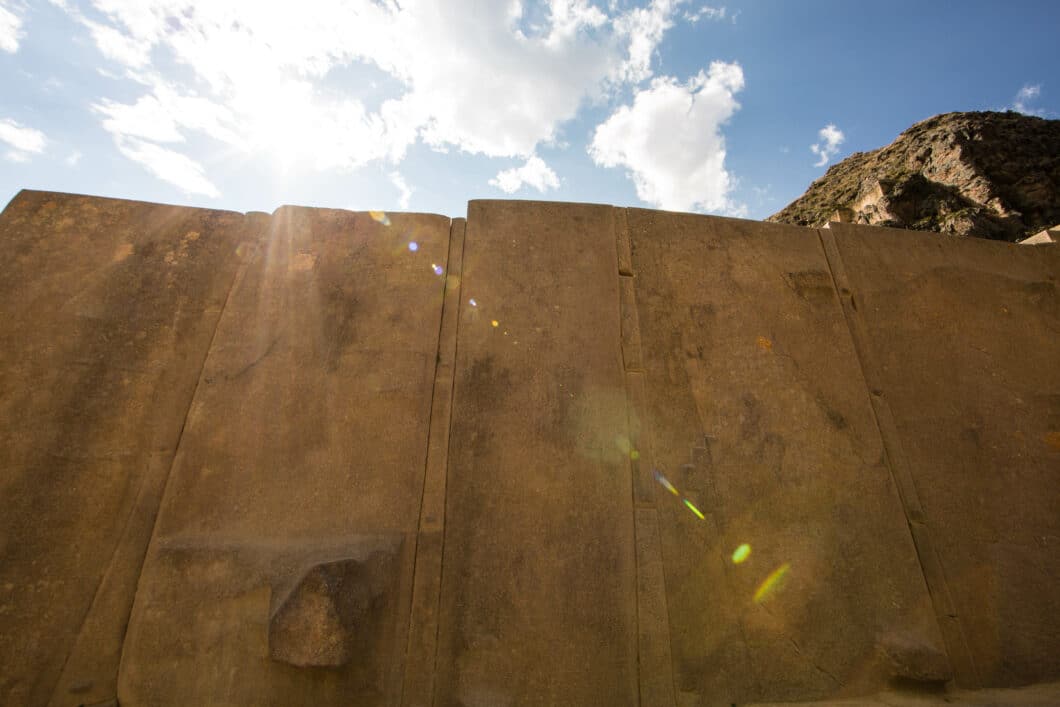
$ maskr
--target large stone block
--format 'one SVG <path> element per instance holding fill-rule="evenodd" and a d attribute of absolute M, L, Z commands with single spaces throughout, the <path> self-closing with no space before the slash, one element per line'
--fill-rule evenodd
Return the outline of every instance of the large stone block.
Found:
<path fill-rule="evenodd" d="M 678 704 L 684 705 L 803 700 L 874 692 L 894 678 L 944 680 L 950 675 L 945 652 L 897 489 L 888 468 L 870 400 L 824 252 L 815 231 L 791 226 L 632 209 L 628 211 L 644 367 L 647 427 L 655 466 L 678 495 L 656 484 Z M 927 676 L 916 672 L 924 655 L 937 667 Z M 703 515 L 702 519 L 683 502 L 686 498 Z"/>
<path fill-rule="evenodd" d="M 274 214 L 261 247 L 236 284 L 222 318 L 192 407 L 142 576 L 122 662 L 119 697 L 127 704 L 329 704 L 354 700 L 360 704 L 390 704 L 397 701 L 405 646 L 415 543 L 404 540 L 418 528 L 450 226 L 447 217 L 393 214 L 378 220 L 365 213 L 284 207 Z M 366 537 L 402 537 L 384 588 L 363 592 L 363 604 L 346 605 L 339 595 L 363 590 L 357 571 L 371 573 Z M 318 565 L 287 600 L 288 584 Z M 355 572 L 348 563 L 351 558 L 368 564 Z"/>
<path fill-rule="evenodd" d="M 0 704 L 236 705 L 758 704 L 1053 704 L 1060 678 L 1056 471 L 1060 457 L 1057 250 L 836 224 L 822 231 L 721 218 L 579 204 L 484 201 L 470 203 L 468 219 L 283 207 L 271 217 L 23 191 L 0 219 L 0 435 Z"/>
<path fill-rule="evenodd" d="M 615 440 L 628 435 L 620 337 L 618 273 L 612 216 L 610 207 L 522 202 L 473 201 L 468 208 L 448 477 L 436 705 L 592 704 L 620 705 L 637 703 L 636 596 L 630 474 L 626 453 Z"/>
<path fill-rule="evenodd" d="M 143 554 L 193 392 L 246 242 L 256 238 L 254 219 L 235 213 L 61 194 L 22 191 L 0 216 L 0 238 L 5 254 L 0 277 L 0 523 L 0 704 L 44 704 L 55 692 L 58 703 L 99 701 L 114 696 L 116 669 Z"/>
<path fill-rule="evenodd" d="M 831 226 L 858 316 L 863 322 L 879 398 L 893 416 L 897 439 L 922 509 L 922 531 L 936 548 L 942 571 L 933 592 L 948 597 L 956 624 L 950 652 L 967 652 L 970 662 L 957 680 L 971 686 L 1006 687 L 1060 679 L 1060 498 L 1056 476 L 1060 465 L 1060 368 L 1056 365 L 1060 339 L 1059 252 L 1053 248 L 1021 248 L 1016 245 L 972 239 L 939 239 L 904 231 L 835 225 Z"/>

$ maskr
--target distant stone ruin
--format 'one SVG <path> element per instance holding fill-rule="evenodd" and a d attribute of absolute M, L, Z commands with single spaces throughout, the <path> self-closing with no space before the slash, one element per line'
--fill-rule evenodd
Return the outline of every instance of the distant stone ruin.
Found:
<path fill-rule="evenodd" d="M 1060 222 L 1060 121 L 1010 112 L 961 112 L 941 114 L 915 124 L 903 132 L 891 144 L 872 151 L 855 153 L 833 166 L 801 196 L 767 220 L 818 228 L 830 221 L 903 228 L 1016 242 Z"/>
<path fill-rule="evenodd" d="M 0 217 L 0 654 L 0 705 L 714 705 L 783 703 L 872 704 L 1056 704 L 1060 699 L 1060 297 L 1060 250 L 837 223 L 821 229 L 610 206 L 512 201 L 472 201 L 465 218 L 289 207 L 244 214 L 24 190 Z"/>

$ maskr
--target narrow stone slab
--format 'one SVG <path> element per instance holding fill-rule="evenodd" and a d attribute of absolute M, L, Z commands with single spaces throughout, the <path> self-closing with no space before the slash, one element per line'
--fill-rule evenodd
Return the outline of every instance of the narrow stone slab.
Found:
<path fill-rule="evenodd" d="M 882 444 L 851 339 L 816 232 L 791 226 L 629 209 L 647 405 L 644 415 L 656 467 L 677 494 L 659 484 L 657 498 L 678 705 L 804 700 L 874 693 L 893 679 L 924 679 L 908 672 L 914 650 L 949 668 L 898 492 L 883 459 Z"/>
<path fill-rule="evenodd" d="M 630 276 L 621 276 L 619 280 L 622 351 L 624 366 L 627 371 L 638 371 L 642 370 L 640 333 L 635 298 L 635 279 Z"/>
<path fill-rule="evenodd" d="M 0 613 L 4 617 L 0 647 L 0 704 L 44 704 L 58 688 L 68 703 L 113 697 L 123 630 L 157 502 L 219 313 L 235 274 L 238 244 L 246 221 L 240 214 L 62 194 L 22 191 L 0 216 L 0 238 L 6 254 L 0 272 L 0 569 Z M 87 651 L 73 651 L 85 621 L 108 627 L 106 633 L 86 635 Z M 61 671 L 69 661 L 69 681 L 57 688 Z"/>
<path fill-rule="evenodd" d="M 621 352 L 618 280 L 614 226 L 610 207 L 548 203 L 473 201 L 469 206 L 463 265 L 463 306 L 460 319 L 449 465 L 436 705 L 558 704 L 628 705 L 637 703 L 635 566 L 626 400 Z"/>
<path fill-rule="evenodd" d="M 943 585 L 931 588 L 949 596 L 958 630 L 951 640 L 965 642 L 972 666 L 957 677 L 961 684 L 1006 687 L 1060 679 L 1060 548 L 1060 507 L 1056 474 L 1060 466 L 1060 369 L 1056 364 L 1060 336 L 1059 253 L 1052 248 L 1030 248 L 976 239 L 947 239 L 888 229 L 831 225 L 859 316 L 865 324 L 881 400 L 888 408 L 924 515 L 923 532 L 938 551 Z"/>
<path fill-rule="evenodd" d="M 638 576 L 637 594 L 638 600 L 638 650 L 640 705 L 675 705 L 675 698 L 672 665 L 671 645 L 668 627 L 668 615 L 663 563 L 661 558 L 657 511 L 652 508 L 637 508 L 635 517 Z"/>
<path fill-rule="evenodd" d="M 461 306 L 461 266 L 466 220 L 454 218 L 451 228 L 448 263 L 431 414 L 428 453 L 420 514 L 410 624 L 401 702 L 410 707 L 428 707 L 432 704 L 437 647 L 446 488 L 458 319 Z"/>
<path fill-rule="evenodd" d="M 123 657 L 118 697 L 129 704 L 393 704 L 398 699 L 410 601 L 415 531 L 419 520 L 450 227 L 449 218 L 426 215 L 386 215 L 285 207 L 276 212 L 257 258 L 232 292 L 196 393 L 139 587 Z M 357 604 L 345 607 L 342 597 L 359 596 Z"/>

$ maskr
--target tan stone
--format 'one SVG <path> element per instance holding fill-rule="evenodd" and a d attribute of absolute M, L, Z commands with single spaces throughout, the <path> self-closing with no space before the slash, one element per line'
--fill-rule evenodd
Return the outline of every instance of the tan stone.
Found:
<path fill-rule="evenodd" d="M 0 270 L 0 629 L 0 704 L 253 705 L 702 704 L 1055 704 L 1060 698 L 1057 493 L 1060 382 L 1056 365 L 1058 251 L 838 223 L 820 229 L 596 205 L 492 201 L 471 202 L 467 219 L 285 207 L 249 215 L 25 191 L 0 216 L 8 256 Z"/>
<path fill-rule="evenodd" d="M 1060 225 L 1053 228 L 1043 230 L 1027 239 L 1020 241 L 1021 245 L 1040 245 L 1057 243 L 1060 238 Z"/>

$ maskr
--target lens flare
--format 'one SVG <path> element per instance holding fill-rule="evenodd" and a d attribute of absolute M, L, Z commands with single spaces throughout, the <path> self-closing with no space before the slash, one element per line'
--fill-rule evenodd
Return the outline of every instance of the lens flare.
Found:
<path fill-rule="evenodd" d="M 751 553 L 751 548 L 749 544 L 745 543 L 735 549 L 732 555 L 732 560 L 734 564 L 739 564 L 745 561 Z"/>
<path fill-rule="evenodd" d="M 763 336 L 758 336 L 756 340 L 756 345 L 763 350 L 769 351 L 773 349 L 773 344 L 771 340 Z"/>
<path fill-rule="evenodd" d="M 434 263 L 432 263 L 432 268 L 433 272 L 437 275 L 442 275 L 444 271 L 442 267 Z"/>
<path fill-rule="evenodd" d="M 760 585 L 753 596 L 754 603 L 761 603 L 771 595 L 782 583 L 790 568 L 790 563 L 784 563 L 773 571 Z"/>
<path fill-rule="evenodd" d="M 705 517 L 699 509 L 694 506 L 691 501 L 686 498 L 682 500 L 686 506 L 701 520 L 705 520 Z"/>
<path fill-rule="evenodd" d="M 477 307 L 477 302 L 474 298 L 470 298 L 469 301 L 470 306 L 475 307 Z"/>
<path fill-rule="evenodd" d="M 413 252 L 417 251 L 419 247 L 418 243 L 414 241 L 410 241 L 408 245 L 408 249 Z"/>
<path fill-rule="evenodd" d="M 491 323 L 492 327 L 496 328 L 497 327 L 499 326 L 499 322 L 496 320 L 492 320 Z"/>
<path fill-rule="evenodd" d="M 634 449 L 632 449 L 629 454 L 631 459 L 635 461 L 640 459 L 640 454 L 638 450 Z"/>
<path fill-rule="evenodd" d="M 368 211 L 369 214 L 372 219 L 380 223 L 385 226 L 390 226 L 390 221 L 386 213 L 382 211 Z"/>
<path fill-rule="evenodd" d="M 660 484 L 674 495 L 678 497 L 679 493 L 675 487 L 657 470 L 653 470 L 654 476 L 656 480 Z"/>

